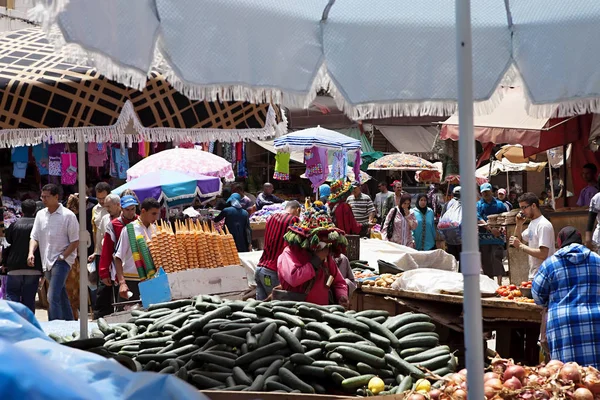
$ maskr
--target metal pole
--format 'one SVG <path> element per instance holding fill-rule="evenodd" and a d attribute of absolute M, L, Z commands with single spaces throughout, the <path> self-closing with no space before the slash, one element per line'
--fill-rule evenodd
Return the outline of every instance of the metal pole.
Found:
<path fill-rule="evenodd" d="M 509 173 L 510 172 L 506 171 L 506 175 L 507 191 L 508 195 L 510 195 L 510 188 L 509 177 Z"/>
<path fill-rule="evenodd" d="M 563 195 L 564 203 L 563 207 L 568 207 L 567 200 L 567 191 L 568 193 L 567 184 L 568 177 L 567 162 L 567 145 L 563 145 Z"/>
<path fill-rule="evenodd" d="M 460 262 L 464 280 L 464 297 L 463 301 L 464 321 L 464 341 L 466 353 L 466 361 L 469 399 L 484 399 L 483 378 L 484 364 L 482 314 L 480 288 L 480 276 L 481 262 L 479 249 L 476 207 L 476 180 L 468 178 L 475 175 L 476 164 L 473 112 L 472 38 L 471 25 L 471 13 L 470 0 L 456 0 L 455 4 L 456 22 L 456 36 L 458 87 L 459 128 L 459 154 L 461 183 L 462 189 L 461 199 L 463 212 L 462 217 L 462 249 Z"/>
<path fill-rule="evenodd" d="M 79 292 L 80 299 L 79 310 L 80 332 L 80 337 L 84 339 L 88 338 L 88 290 L 87 267 L 87 240 L 88 234 L 86 224 L 86 206 L 87 202 L 86 195 L 86 174 L 85 151 L 85 146 L 83 133 L 80 133 L 77 144 L 78 162 L 78 181 L 79 203 L 79 239 L 78 253 L 80 268 L 80 288 Z"/>
<path fill-rule="evenodd" d="M 548 161 L 548 167 L 550 176 L 550 180 L 551 200 L 551 205 L 554 210 L 555 208 L 555 197 L 554 193 L 553 180 L 552 167 L 550 161 Z"/>

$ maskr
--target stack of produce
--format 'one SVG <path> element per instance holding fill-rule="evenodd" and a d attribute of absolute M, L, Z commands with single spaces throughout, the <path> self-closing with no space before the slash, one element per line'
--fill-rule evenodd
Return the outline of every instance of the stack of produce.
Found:
<path fill-rule="evenodd" d="M 164 222 L 160 224 L 148 245 L 149 250 L 155 265 L 162 266 L 167 273 L 197 268 L 212 268 L 230 265 L 239 265 L 240 261 L 233 237 L 228 231 L 222 232 L 215 231 L 214 226 L 204 223 L 188 221 L 186 223 L 176 222 L 175 231 L 170 223 Z"/>
<path fill-rule="evenodd" d="M 132 311 L 133 317 L 126 323 L 108 326 L 101 318 L 98 323 L 105 336 L 107 350 L 134 358 L 147 371 L 171 373 L 201 389 L 225 390 L 276 391 L 331 394 L 341 392 L 363 395 L 388 394 L 424 387 L 424 377 L 429 385 L 443 383 L 442 377 L 455 371 L 457 361 L 446 346 L 441 346 L 433 324 L 427 315 L 412 313 L 389 317 L 387 311 L 373 310 L 358 312 L 346 311 L 340 306 L 321 306 L 310 303 L 285 301 L 260 302 L 255 300 L 247 301 L 223 301 L 216 296 L 199 295 L 195 300 L 182 300 L 152 305 L 145 311 Z"/>
<path fill-rule="evenodd" d="M 509 285 L 502 285 L 496 290 L 496 294 L 502 298 L 502 299 L 511 300 L 518 302 L 527 303 L 534 303 L 534 299 L 524 296 L 523 297 L 523 293 L 514 283 Z M 524 289 L 531 290 L 531 282 L 522 282 L 522 288 Z"/>
<path fill-rule="evenodd" d="M 545 365 L 534 367 L 515 365 L 512 360 L 494 359 L 491 366 L 491 371 L 484 373 L 484 391 L 486 399 L 528 399 L 535 400 L 558 399 L 592 400 L 600 395 L 600 372 L 592 367 L 582 367 L 575 363 L 564 364 L 560 361 L 554 360 Z M 441 387 L 407 393 L 407 398 L 412 400 L 443 399 L 467 399 L 466 369 L 457 373 L 449 375 Z"/>
<path fill-rule="evenodd" d="M 366 286 L 387 288 L 391 288 L 393 283 L 403 274 L 400 273 L 396 274 L 392 274 L 386 273 L 387 274 L 376 275 L 368 277 L 362 277 L 358 279 L 362 286 Z"/>

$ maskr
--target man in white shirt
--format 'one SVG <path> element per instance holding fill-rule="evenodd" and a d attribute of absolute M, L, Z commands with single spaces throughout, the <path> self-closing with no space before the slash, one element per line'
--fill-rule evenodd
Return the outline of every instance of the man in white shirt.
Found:
<path fill-rule="evenodd" d="M 515 236 L 510 237 L 510 245 L 528 254 L 529 258 L 529 279 L 532 280 L 543 261 L 555 253 L 555 236 L 553 226 L 542 214 L 539 207 L 539 198 L 533 193 L 529 192 L 524 194 L 518 199 L 521 210 L 516 219 L 516 227 Z M 528 217 L 531 221 L 527 229 L 523 232 L 523 224 Z M 526 242 L 526 245 L 520 241 Z"/>
<path fill-rule="evenodd" d="M 134 260 L 129 239 L 127 226 L 122 231 L 119 239 L 114 257 L 116 276 L 117 281 L 119 285 L 119 294 L 122 299 L 138 300 L 140 295 L 138 285 L 140 280 Z M 155 199 L 151 198 L 147 198 L 142 202 L 140 216 L 136 221 L 131 222 L 128 226 L 133 226 L 136 237 L 140 235 L 148 242 L 151 240 L 152 234 L 156 231 L 155 223 L 159 216 L 160 203 Z M 132 296 L 128 297 L 128 291 L 131 291 Z"/>
<path fill-rule="evenodd" d="M 95 261 L 98 266 L 102 248 L 102 242 L 105 232 L 105 226 L 102 225 L 103 216 L 110 214 L 105 206 L 105 201 L 107 197 L 111 192 L 111 188 L 109 184 L 105 182 L 100 182 L 95 187 L 96 198 L 99 202 L 92 208 L 92 215 L 91 224 L 93 233 L 94 249 L 94 253 L 88 257 L 88 262 Z"/>
<path fill-rule="evenodd" d="M 42 188 L 41 200 L 46 207 L 37 213 L 31 234 L 29 247 L 28 264 L 33 267 L 35 260 L 34 253 L 39 246 L 43 269 L 46 278 L 49 282 L 48 300 L 49 304 L 48 316 L 49 320 L 73 320 L 73 314 L 65 286 L 70 269 L 76 259 L 79 240 L 79 225 L 75 214 L 60 204 L 58 186 L 49 183 Z"/>

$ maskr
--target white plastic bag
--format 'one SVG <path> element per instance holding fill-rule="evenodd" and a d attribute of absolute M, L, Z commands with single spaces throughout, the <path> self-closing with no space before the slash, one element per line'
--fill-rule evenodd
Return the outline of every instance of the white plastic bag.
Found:
<path fill-rule="evenodd" d="M 446 271 L 437 269 L 421 268 L 407 271 L 392 284 L 392 288 L 398 290 L 405 290 L 416 291 L 424 293 L 438 294 L 442 292 L 455 293 L 463 293 L 463 276 L 461 273 Z M 484 275 L 480 275 L 480 289 L 482 294 L 493 294 L 499 287 L 495 281 Z"/>
<path fill-rule="evenodd" d="M 458 245 L 462 244 L 461 234 L 462 212 L 462 204 L 458 201 L 454 201 L 452 205 L 451 205 L 440 219 L 438 223 L 438 229 L 447 244 L 454 245 Z"/>

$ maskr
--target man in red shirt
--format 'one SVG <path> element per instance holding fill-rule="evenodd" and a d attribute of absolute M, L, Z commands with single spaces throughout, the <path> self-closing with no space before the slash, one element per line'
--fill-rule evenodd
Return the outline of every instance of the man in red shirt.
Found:
<path fill-rule="evenodd" d="M 97 305 L 102 305 L 102 307 L 98 307 L 94 315 L 95 319 L 113 313 L 114 310 L 112 304 L 117 302 L 118 287 L 113 285 L 115 270 L 111 267 L 116 246 L 121 233 L 125 226 L 137 219 L 136 208 L 139 203 L 135 197 L 131 195 L 126 195 L 121 198 L 121 205 L 122 211 L 121 216 L 113 220 L 107 225 L 105 234 L 103 240 L 99 266 L 98 270 L 99 278 L 102 282 L 109 290 L 105 290 L 98 294 Z M 108 295 L 111 299 L 102 299 L 100 298 Z"/>
<path fill-rule="evenodd" d="M 265 229 L 265 248 L 255 271 L 255 278 L 257 286 L 256 291 L 256 300 L 265 300 L 271 293 L 273 287 L 278 286 L 279 282 L 277 268 L 277 260 L 282 253 L 285 246 L 284 235 L 287 231 L 289 226 L 299 222 L 299 217 L 301 210 L 300 204 L 296 201 L 288 201 L 285 208 L 285 212 L 271 215 L 267 221 Z"/>

